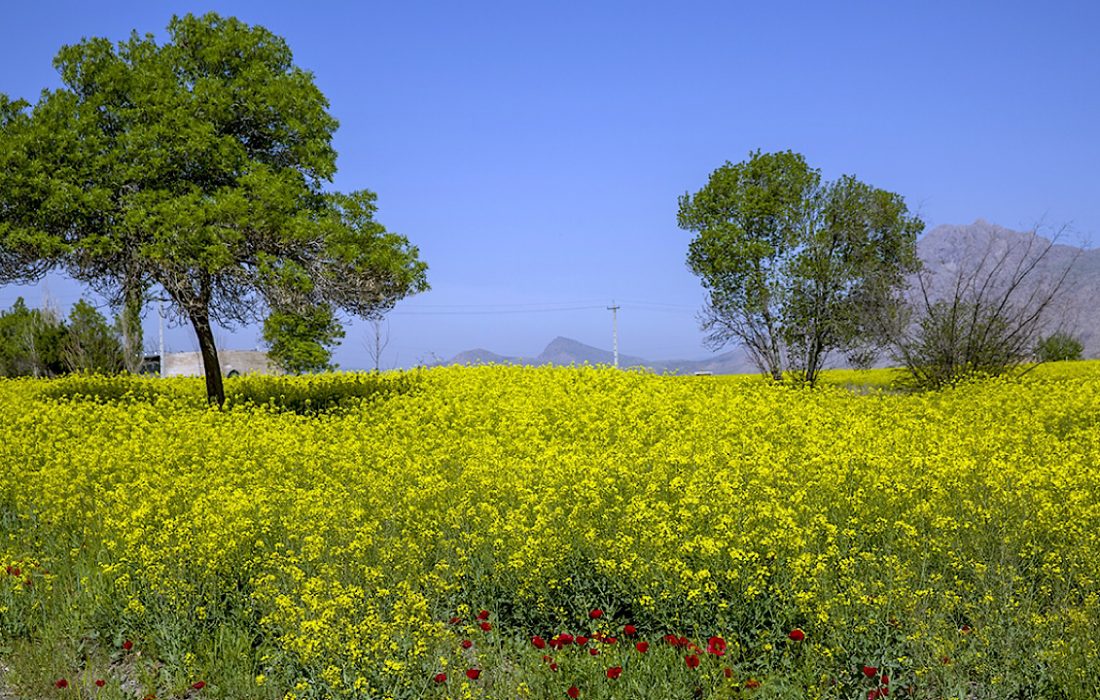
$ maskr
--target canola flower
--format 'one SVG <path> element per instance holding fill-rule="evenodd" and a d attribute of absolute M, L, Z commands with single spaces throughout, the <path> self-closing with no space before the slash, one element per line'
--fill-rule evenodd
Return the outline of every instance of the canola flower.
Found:
<path fill-rule="evenodd" d="M 993 380 L 932 394 L 858 393 L 827 386 L 811 392 L 749 380 L 665 377 L 600 368 L 455 367 L 401 374 L 229 379 L 230 409 L 205 409 L 199 381 L 85 378 L 0 383 L 0 635 L 11 644 L 12 679 L 29 695 L 64 694 L 91 677 L 119 688 L 118 670 L 144 678 L 143 695 L 289 698 L 744 697 L 1100 697 L 1100 366 L 1076 363 L 1014 381 Z"/>

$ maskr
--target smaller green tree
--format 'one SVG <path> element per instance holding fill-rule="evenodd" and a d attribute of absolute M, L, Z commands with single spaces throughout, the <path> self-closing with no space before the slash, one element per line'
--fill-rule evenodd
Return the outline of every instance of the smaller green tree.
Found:
<path fill-rule="evenodd" d="M 66 330 L 63 322 L 49 309 L 44 310 L 28 308 L 20 296 L 10 310 L 0 313 L 0 375 L 11 377 L 27 376 L 46 377 L 59 375 L 66 370 L 62 357 L 62 345 Z"/>
<path fill-rule="evenodd" d="M 1037 361 L 1044 362 L 1073 361 L 1082 359 L 1084 347 L 1081 341 L 1069 333 L 1060 331 L 1049 335 L 1040 340 L 1035 353 Z"/>
<path fill-rule="evenodd" d="M 262 337 L 269 347 L 269 357 L 284 371 L 294 374 L 329 371 L 336 368 L 331 362 L 332 353 L 331 349 L 346 334 L 329 304 L 319 304 L 299 311 L 273 310 L 264 321 Z"/>
<path fill-rule="evenodd" d="M 62 347 L 62 356 L 68 370 L 72 372 L 93 372 L 105 374 L 113 374 L 122 370 L 125 365 L 122 339 L 115 328 L 88 302 L 81 299 L 71 309 Z"/>

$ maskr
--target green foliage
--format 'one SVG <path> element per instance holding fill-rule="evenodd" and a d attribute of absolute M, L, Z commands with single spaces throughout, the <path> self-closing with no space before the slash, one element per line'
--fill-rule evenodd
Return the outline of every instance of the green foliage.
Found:
<path fill-rule="evenodd" d="M 25 376 L 55 376 L 67 370 L 63 359 L 63 346 L 66 336 L 65 324 L 50 310 L 29 309 L 20 296 L 10 310 L 0 313 L 0 376 L 14 377 Z"/>
<path fill-rule="evenodd" d="M 1008 330 L 1006 323 L 983 307 L 963 302 L 953 303 L 940 300 L 929 305 L 926 313 L 917 321 L 917 332 L 907 349 L 914 387 L 936 389 L 976 378 L 1003 374 L 1016 364 L 1015 358 L 1006 351 L 1000 340 Z"/>
<path fill-rule="evenodd" d="M 745 346 L 761 371 L 779 380 L 785 369 L 812 386 L 830 351 L 858 349 L 873 338 L 863 312 L 870 305 L 888 305 L 906 274 L 918 269 L 915 244 L 924 223 L 909 213 L 901 196 L 869 186 L 847 175 L 834 182 L 822 182 L 819 170 L 810 168 L 801 155 L 789 152 L 764 154 L 756 151 L 745 162 L 725 165 L 713 172 L 703 190 L 679 198 L 679 227 L 698 233 L 689 246 L 688 267 L 701 278 L 710 300 L 703 320 L 709 343 L 716 348 L 735 340 Z"/>
<path fill-rule="evenodd" d="M 221 404 L 224 395 L 211 323 L 229 326 L 259 320 L 262 310 L 330 306 L 352 314 L 371 315 L 406 295 L 427 289 L 426 268 L 414 246 L 376 222 L 373 192 L 326 193 L 322 186 L 334 176 L 336 155 L 331 142 L 337 124 L 311 74 L 295 66 L 287 42 L 265 29 L 213 14 L 171 18 L 165 44 L 136 32 L 118 45 L 99 37 L 61 48 L 54 62 L 64 87 L 44 93 L 35 106 L 0 95 L 0 281 L 34 281 L 50 269 L 61 268 L 121 308 L 128 296 L 158 285 L 167 293 L 175 313 L 189 320 L 196 331 L 206 370 L 208 397 Z"/>
<path fill-rule="evenodd" d="M 274 311 L 265 319 L 263 329 L 263 340 L 270 346 L 269 357 L 284 371 L 295 374 L 329 371 L 336 368 L 331 363 L 331 347 L 346 335 L 329 305 L 321 305 L 297 313 L 281 311 Z"/>
<path fill-rule="evenodd" d="M 1037 345 L 1036 354 L 1038 361 L 1043 362 L 1074 361 L 1082 359 L 1084 347 L 1080 340 L 1066 332 L 1057 332 L 1043 338 Z"/>
<path fill-rule="evenodd" d="M 89 303 L 81 298 L 71 309 L 63 343 L 62 354 L 67 369 L 72 372 L 93 372 L 105 374 L 117 373 L 124 368 L 123 346 L 117 330 Z"/>
<path fill-rule="evenodd" d="M 312 415 L 361 406 L 362 402 L 410 393 L 420 384 L 419 371 L 379 373 L 329 373 L 303 378 L 288 376 L 250 375 L 237 378 L 227 384 L 228 404 L 234 406 L 265 406 L 280 412 L 289 412 L 301 415 Z"/>
<path fill-rule="evenodd" d="M 227 407 L 246 407 L 305 415 L 317 415 L 339 409 L 352 408 L 368 401 L 412 392 L 420 383 L 420 372 L 414 371 L 381 373 L 330 373 L 306 377 L 250 375 L 227 379 Z M 167 379 L 130 375 L 108 376 L 85 373 L 79 373 L 60 377 L 40 386 L 39 397 L 44 400 L 109 404 L 162 404 L 176 408 L 201 409 L 204 404 L 201 388 L 194 378 L 177 377 Z"/>

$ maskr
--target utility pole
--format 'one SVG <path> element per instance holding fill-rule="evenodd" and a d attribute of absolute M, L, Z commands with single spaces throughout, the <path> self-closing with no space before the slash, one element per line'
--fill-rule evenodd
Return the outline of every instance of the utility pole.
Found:
<path fill-rule="evenodd" d="M 620 308 L 613 300 L 611 306 L 606 308 L 612 312 L 613 322 L 613 366 L 618 369 L 619 366 L 617 328 L 617 312 Z"/>
<path fill-rule="evenodd" d="M 165 314 L 164 307 L 164 299 L 162 297 L 158 299 L 159 304 L 158 308 L 159 322 L 159 374 L 161 378 L 165 378 L 165 350 L 164 327 Z"/>

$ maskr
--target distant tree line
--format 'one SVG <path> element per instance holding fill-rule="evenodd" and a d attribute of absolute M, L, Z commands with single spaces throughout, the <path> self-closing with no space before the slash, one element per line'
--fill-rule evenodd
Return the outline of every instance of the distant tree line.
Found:
<path fill-rule="evenodd" d="M 73 372 L 118 373 L 126 370 L 137 373 L 142 359 L 140 332 L 126 322 L 124 313 L 110 323 L 91 303 L 82 299 L 73 306 L 67 318 L 63 318 L 51 308 L 29 308 L 21 296 L 10 309 L 0 312 L 0 377 L 50 377 Z"/>

